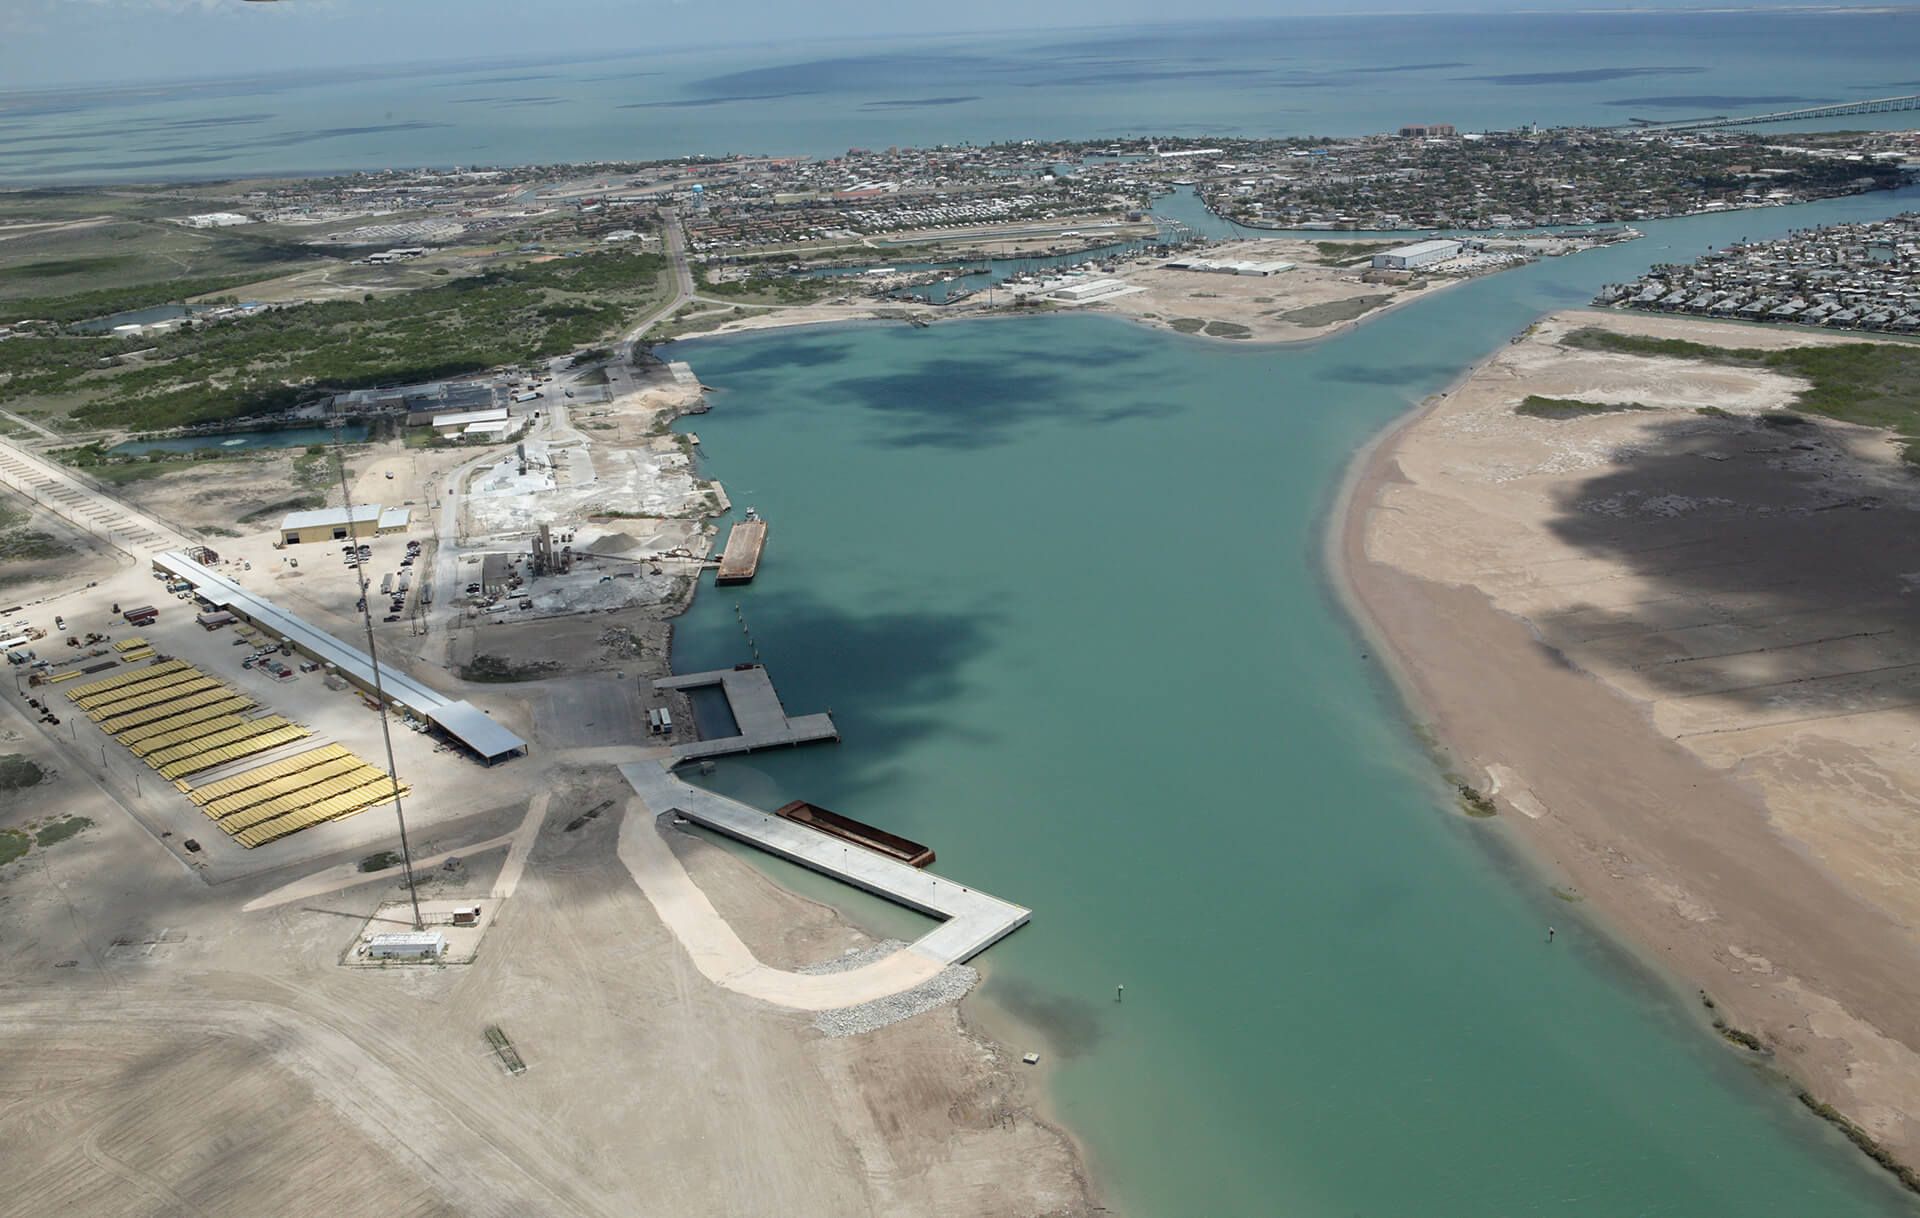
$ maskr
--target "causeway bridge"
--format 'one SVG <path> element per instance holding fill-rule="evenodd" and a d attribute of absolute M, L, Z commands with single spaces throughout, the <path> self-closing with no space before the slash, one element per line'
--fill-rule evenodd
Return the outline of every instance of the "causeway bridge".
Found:
<path fill-rule="evenodd" d="M 1673 121 L 1634 120 L 1618 129 L 1634 129 L 1656 131 L 1692 130 L 1842 117 L 1846 116 L 1920 110 L 1920 94 L 1885 97 L 1744 116 L 1719 116 Z"/>

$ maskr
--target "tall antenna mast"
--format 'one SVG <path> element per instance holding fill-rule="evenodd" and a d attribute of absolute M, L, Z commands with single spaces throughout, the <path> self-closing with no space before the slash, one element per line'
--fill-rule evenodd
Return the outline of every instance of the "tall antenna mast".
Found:
<path fill-rule="evenodd" d="M 369 583 L 364 563 L 356 561 L 354 569 L 358 572 L 359 600 L 366 638 L 381 726 L 395 813 L 398 822 L 405 880 L 413 914 L 413 930 L 425 930 L 420 909 L 392 742 L 388 712 L 377 653 L 368 597 Z M 359 540 L 354 536 L 352 499 L 347 479 L 341 420 L 336 416 L 332 425 L 335 459 L 343 495 L 349 541 L 357 546 Z"/>

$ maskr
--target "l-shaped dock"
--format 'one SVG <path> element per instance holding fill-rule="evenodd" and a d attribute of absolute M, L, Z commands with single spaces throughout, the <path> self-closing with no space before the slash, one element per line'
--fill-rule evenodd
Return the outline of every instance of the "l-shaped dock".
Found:
<path fill-rule="evenodd" d="M 836 741 L 840 738 L 831 717 L 824 713 L 789 718 L 764 667 L 757 665 L 661 678 L 653 682 L 656 690 L 682 690 L 714 686 L 722 688 L 739 731 L 736 735 L 681 744 L 672 747 L 676 761 L 692 760 L 779 746 L 789 746 L 818 741 Z"/>
<path fill-rule="evenodd" d="M 907 949 L 949 965 L 965 962 L 1028 922 L 1031 911 L 971 888 L 692 785 L 675 777 L 662 762 L 645 761 L 620 765 L 621 772 L 656 816 L 675 813 L 693 822 L 926 915 L 942 919 L 941 924 Z"/>

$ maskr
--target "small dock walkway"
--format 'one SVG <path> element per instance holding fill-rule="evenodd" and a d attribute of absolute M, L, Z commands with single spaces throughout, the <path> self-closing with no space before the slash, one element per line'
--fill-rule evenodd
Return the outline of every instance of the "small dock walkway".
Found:
<path fill-rule="evenodd" d="M 718 685 L 723 689 L 739 731 L 737 735 L 676 745 L 672 750 L 676 761 L 695 760 L 779 746 L 790 746 L 819 741 L 837 741 L 840 737 L 829 715 L 822 713 L 789 718 L 764 667 L 755 665 L 744 668 L 711 671 L 657 679 L 653 686 L 659 690 L 686 690 Z"/>
<path fill-rule="evenodd" d="M 1025 924 L 1031 916 L 1029 910 L 857 846 L 852 846 L 811 829 L 681 781 L 659 762 L 645 761 L 621 765 L 619 769 L 655 816 L 674 812 L 693 822 L 926 915 L 942 919 L 942 924 L 905 949 L 945 965 L 965 962 Z"/>

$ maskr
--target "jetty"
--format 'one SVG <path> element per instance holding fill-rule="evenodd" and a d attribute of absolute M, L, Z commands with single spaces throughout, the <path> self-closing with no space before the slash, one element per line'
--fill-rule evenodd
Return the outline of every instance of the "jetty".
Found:
<path fill-rule="evenodd" d="M 656 816 L 674 814 L 784 859 L 942 921 L 907 949 L 946 964 L 964 963 L 1028 922 L 1030 910 L 870 850 L 857 849 L 813 829 L 681 781 L 658 762 L 645 761 L 620 765 L 621 773 Z"/>
<path fill-rule="evenodd" d="M 935 860 L 935 852 L 929 847 L 805 801 L 795 800 L 775 810 L 775 816 L 801 824 L 842 840 L 919 868 L 931 865 Z"/>
<path fill-rule="evenodd" d="M 767 535 L 767 523 L 750 507 L 744 519 L 732 525 L 716 575 L 716 583 L 722 585 L 748 583 L 754 578 L 764 548 Z"/>
<path fill-rule="evenodd" d="M 789 718 L 765 668 L 758 664 L 745 664 L 735 668 L 659 678 L 653 683 L 656 690 L 687 690 L 715 686 L 721 687 L 738 730 L 734 735 L 679 744 L 672 749 L 676 762 L 701 759 L 779 746 L 790 746 L 819 741 L 838 741 L 839 735 L 830 715 L 821 713 Z"/>

